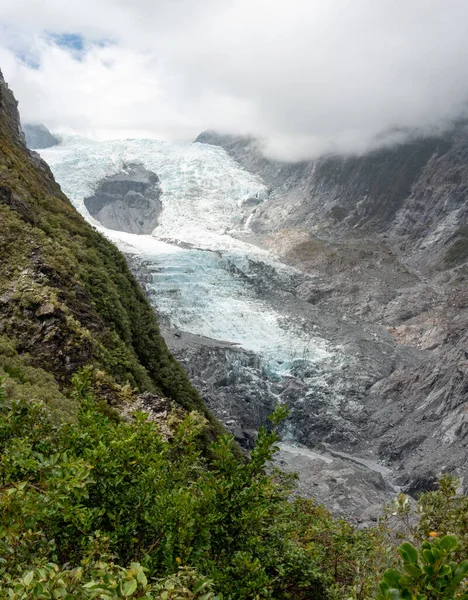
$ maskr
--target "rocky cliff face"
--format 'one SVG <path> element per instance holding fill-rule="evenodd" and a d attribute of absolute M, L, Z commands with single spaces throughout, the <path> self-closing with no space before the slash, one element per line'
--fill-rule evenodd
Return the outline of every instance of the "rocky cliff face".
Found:
<path fill-rule="evenodd" d="M 23 129 L 27 147 L 32 150 L 48 148 L 59 144 L 60 140 L 55 136 L 42 124 L 32 124 L 28 123 L 23 125 Z"/>
<path fill-rule="evenodd" d="M 157 175 L 140 164 L 130 164 L 124 166 L 123 172 L 107 177 L 99 183 L 94 195 L 85 199 L 84 203 L 91 215 L 95 218 L 106 228 L 119 231 L 138 234 L 151 234 L 157 225 L 159 216 L 162 210 L 161 196 L 162 192 L 159 183 L 159 179 Z"/>
<path fill-rule="evenodd" d="M 18 109 L 18 104 L 12 92 L 8 87 L 4 79 L 2 72 L 0 70 L 0 116 L 4 133 L 9 136 L 13 144 L 21 147 L 25 142 L 24 134 L 21 128 Z"/>
<path fill-rule="evenodd" d="M 397 482 L 413 493 L 431 486 L 437 474 L 446 469 L 467 476 L 468 422 L 468 132 L 463 123 L 442 137 L 415 139 L 397 147 L 384 149 L 359 157 L 327 157 L 311 162 L 288 164 L 271 161 L 263 157 L 256 140 L 235 138 L 206 131 L 196 141 L 220 145 L 246 168 L 261 176 L 270 188 L 270 198 L 255 210 L 250 222 L 252 232 L 247 239 L 268 248 L 310 276 L 296 286 L 295 295 L 322 310 L 341 312 L 345 318 L 383 326 L 401 348 L 424 350 L 423 358 L 418 365 L 395 366 L 390 375 L 384 375 L 369 386 L 364 404 L 366 417 L 360 426 L 361 439 L 357 440 L 353 451 L 361 456 L 378 457 L 400 474 Z"/>

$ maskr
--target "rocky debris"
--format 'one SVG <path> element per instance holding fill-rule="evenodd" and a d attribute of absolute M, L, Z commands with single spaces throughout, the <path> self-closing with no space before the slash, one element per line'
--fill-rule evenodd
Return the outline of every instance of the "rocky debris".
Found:
<path fill-rule="evenodd" d="M 298 474 L 296 494 L 303 497 L 312 498 L 326 506 L 331 512 L 354 522 L 362 527 L 375 524 L 382 513 L 382 506 L 395 498 L 399 490 L 389 480 L 390 470 L 382 470 L 379 465 L 344 454 L 316 451 L 312 451 L 304 446 L 278 443 L 279 451 L 275 457 L 275 465 L 287 472 L 294 472 Z"/>
<path fill-rule="evenodd" d="M 277 402 L 289 404 L 291 415 L 285 427 L 293 440 L 313 447 L 322 442 L 335 443 L 340 450 L 351 450 L 357 444 L 368 417 L 365 407 L 369 390 L 375 383 L 391 374 L 394 369 L 417 365 L 423 357 L 418 351 L 398 346 L 384 328 L 346 319 L 342 315 L 321 310 L 298 298 L 290 290 L 295 288 L 289 275 L 283 280 L 280 273 L 271 274 L 270 268 L 254 265 L 244 276 L 246 286 L 251 285 L 268 305 L 285 320 L 289 328 L 297 327 L 297 333 L 310 340 L 310 354 L 297 358 L 286 376 L 278 376 L 277 371 L 281 365 L 270 364 L 268 359 L 233 344 L 173 329 L 168 319 L 164 323 L 162 332 L 169 347 L 217 417 L 223 422 L 245 448 L 250 448 L 255 439 L 258 428 L 266 423 Z M 158 291 L 154 286 L 152 273 L 157 271 L 157 265 L 154 261 L 149 264 L 134 255 L 129 258 L 130 266 L 150 298 Z M 315 345 L 323 344 L 323 339 L 329 342 L 329 352 L 315 351 Z"/>
<path fill-rule="evenodd" d="M 144 412 L 148 414 L 148 419 L 156 424 L 162 436 L 166 439 L 170 439 L 174 436 L 171 427 L 171 416 L 173 422 L 180 421 L 183 411 L 167 398 L 149 392 L 145 392 L 132 399 L 132 402 L 120 407 L 119 413 L 122 418 L 128 421 L 132 420 L 133 417 L 136 412 Z"/>
<path fill-rule="evenodd" d="M 55 313 L 56 309 L 55 305 L 51 302 L 47 302 L 43 304 L 36 310 L 35 315 L 38 317 L 47 317 L 51 316 Z"/>
<path fill-rule="evenodd" d="M 261 362 L 258 356 L 228 343 L 187 333 L 164 328 L 162 332 L 168 346 L 183 367 L 194 385 L 201 393 L 206 403 L 216 416 L 234 436 L 239 444 L 247 450 L 252 448 L 256 440 L 258 429 L 267 422 L 267 416 L 273 412 L 276 400 L 272 385 L 264 375 Z"/>
<path fill-rule="evenodd" d="M 411 347 L 425 352 L 418 364 L 397 367 L 394 362 L 391 372 L 374 381 L 360 399 L 362 419 L 353 453 L 375 460 L 379 459 L 392 468 L 397 482 L 413 495 L 432 487 L 437 476 L 446 471 L 454 472 L 467 482 L 467 384 L 466 380 L 468 313 L 468 133 L 466 123 L 458 123 L 449 132 L 438 137 L 416 138 L 393 148 L 386 148 L 358 157 L 327 157 L 309 162 L 286 164 L 264 158 L 256 140 L 204 132 L 197 141 L 221 146 L 244 167 L 263 178 L 270 188 L 270 198 L 257 208 L 249 224 L 252 231 L 246 239 L 271 251 L 309 276 L 298 282 L 294 294 L 320 311 L 341 312 L 348 320 L 384 326 L 401 349 Z M 332 443 L 337 450 L 344 446 L 341 428 Z M 362 349 L 362 357 L 373 352 L 370 345 Z M 302 416 L 301 426 L 307 421 L 308 406 Z M 328 428 L 337 431 L 336 424 L 331 418 Z"/>
<path fill-rule="evenodd" d="M 98 185 L 93 195 L 84 200 L 85 205 L 91 215 L 95 218 L 105 227 L 109 229 L 138 234 L 151 234 L 157 225 L 159 216 L 162 210 L 161 197 L 162 193 L 158 176 L 140 164 L 134 163 L 124 166 L 122 172 L 105 178 Z"/>
<path fill-rule="evenodd" d="M 31 150 L 42 149 L 48 148 L 60 144 L 60 140 L 55 136 L 42 124 L 35 124 L 27 123 L 23 125 L 23 130 L 25 137 L 27 147 Z"/>

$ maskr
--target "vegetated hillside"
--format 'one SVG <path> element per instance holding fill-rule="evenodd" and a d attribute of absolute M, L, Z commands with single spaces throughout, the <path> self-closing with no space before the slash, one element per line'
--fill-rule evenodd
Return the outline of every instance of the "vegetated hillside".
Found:
<path fill-rule="evenodd" d="M 439 136 L 411 139 L 397 146 L 382 149 L 360 156 L 329 156 L 294 164 L 265 159 L 256 140 L 204 132 L 197 141 L 220 145 L 246 168 L 260 175 L 271 188 L 269 199 L 254 209 L 249 221 L 252 241 L 265 246 L 311 277 L 295 289 L 297 296 L 322 310 L 342 313 L 345 319 L 384 327 L 399 344 L 423 350 L 427 358 L 413 368 L 393 368 L 393 372 L 370 387 L 364 405 L 369 416 L 361 431 L 360 441 L 348 450 L 356 454 L 379 458 L 401 476 L 398 482 L 412 493 L 430 488 L 440 471 L 452 471 L 467 479 L 468 417 L 468 131 L 466 123 L 456 123 L 449 132 Z"/>
<path fill-rule="evenodd" d="M 63 412 L 73 411 L 72 403 L 66 400 L 71 376 L 85 366 L 94 366 L 96 385 L 102 398 L 113 406 L 138 393 L 148 392 L 167 397 L 186 410 L 197 410 L 209 418 L 213 431 L 221 428 L 207 410 L 201 398 L 167 348 L 160 334 L 156 317 L 145 296 L 128 269 L 124 256 L 105 238 L 85 222 L 57 185 L 48 167 L 38 155 L 27 150 L 20 126 L 16 101 L 1 77 L 0 85 L 0 374 L 7 372 L 14 381 L 30 380 L 31 385 L 38 381 L 37 373 L 26 369 L 39 368 L 56 398 L 62 396 Z"/>

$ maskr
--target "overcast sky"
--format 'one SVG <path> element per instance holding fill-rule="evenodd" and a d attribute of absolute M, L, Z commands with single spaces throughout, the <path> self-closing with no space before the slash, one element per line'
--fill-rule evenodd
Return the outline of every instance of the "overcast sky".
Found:
<path fill-rule="evenodd" d="M 468 1 L 460 0 L 67 0 L 0 0 L 0 67 L 19 101 L 23 121 L 42 122 L 55 131 L 71 131 L 100 139 L 149 136 L 161 139 L 190 140 L 207 127 L 230 133 L 249 133 L 264 140 L 266 151 L 285 160 L 311 157 L 324 152 L 359 152 L 402 137 L 402 131 L 439 129 L 464 112 L 468 99 Z"/>

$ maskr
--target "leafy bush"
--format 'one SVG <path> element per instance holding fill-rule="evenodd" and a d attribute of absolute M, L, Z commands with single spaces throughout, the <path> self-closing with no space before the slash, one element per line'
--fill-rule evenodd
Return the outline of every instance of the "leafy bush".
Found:
<path fill-rule="evenodd" d="M 231 436 L 222 436 L 204 453 L 200 437 L 207 422 L 197 413 L 187 413 L 170 441 L 161 436 L 156 425 L 142 413 L 136 414 L 132 423 L 110 418 L 101 411 L 81 377 L 74 379 L 79 408 L 76 421 L 57 425 L 51 422 L 46 407 L 37 402 L 9 399 L 4 388 L 0 400 L 0 506 L 3 518 L 0 528 L 0 580 L 5 591 L 10 588 L 19 600 L 38 584 L 54 597 L 72 597 L 86 579 L 87 597 L 94 597 L 91 580 L 102 586 L 113 586 L 117 598 L 130 573 L 114 565 L 139 564 L 150 578 L 164 578 L 166 588 L 160 598 L 169 597 L 179 584 L 192 593 L 181 597 L 196 597 L 197 586 L 176 583 L 192 571 L 180 571 L 181 566 L 206 575 L 217 590 L 228 598 L 290 598 L 325 597 L 325 577 L 316 558 L 320 556 L 313 543 L 303 544 L 297 535 L 296 506 L 287 500 L 290 489 L 283 478 L 268 476 L 266 467 L 275 450 L 276 427 L 285 413 L 280 407 L 272 417 L 272 430 L 262 429 L 249 461 L 240 461 L 234 452 Z M 205 583 L 205 594 L 211 593 L 211 584 Z M 323 521 L 332 518 L 324 512 Z"/>
<path fill-rule="evenodd" d="M 458 563 L 452 560 L 452 556 L 458 545 L 457 538 L 453 536 L 445 536 L 440 539 L 436 538 L 422 543 L 420 551 L 407 542 L 400 547 L 399 553 L 403 561 L 403 571 L 395 569 L 387 569 L 380 584 L 380 593 L 377 600 L 410 600 L 414 599 L 421 600 L 453 599 L 468 600 L 468 588 L 464 581 L 468 574 L 468 560 Z"/>
<path fill-rule="evenodd" d="M 131 422 L 107 413 L 93 396 L 88 371 L 74 378 L 74 401 L 78 408 L 74 421 L 52 421 L 47 407 L 39 402 L 11 396 L 8 375 L 0 393 L 0 598 L 15 600 L 26 598 L 184 598 L 245 600 L 274 598 L 284 600 L 371 598 L 377 593 L 377 584 L 385 569 L 398 566 L 396 547 L 385 526 L 358 532 L 350 524 L 332 518 L 325 509 L 305 499 L 290 500 L 294 480 L 270 467 L 278 439 L 276 428 L 287 411 L 279 406 L 272 416 L 270 429 L 262 428 L 249 460 L 238 460 L 230 436 L 222 436 L 206 448 L 202 435 L 207 422 L 198 412 L 185 413 L 177 422 L 170 440 L 145 413 L 135 413 Z M 444 537 L 428 544 L 426 528 L 437 520 L 440 527 L 452 528 L 455 521 L 466 522 L 466 501 L 453 504 L 450 486 L 443 481 L 438 496 L 424 497 L 418 526 L 409 534 L 414 544 L 420 547 L 420 579 L 408 581 L 408 566 L 396 584 L 387 571 L 383 583 L 406 598 L 417 589 L 420 594 L 439 577 L 424 579 L 430 550 L 438 562 L 437 574 L 451 575 L 443 592 L 454 590 L 463 566 L 464 537 L 456 547 Z M 445 522 L 438 512 L 445 511 Z M 458 563 L 452 570 L 452 559 Z"/>

